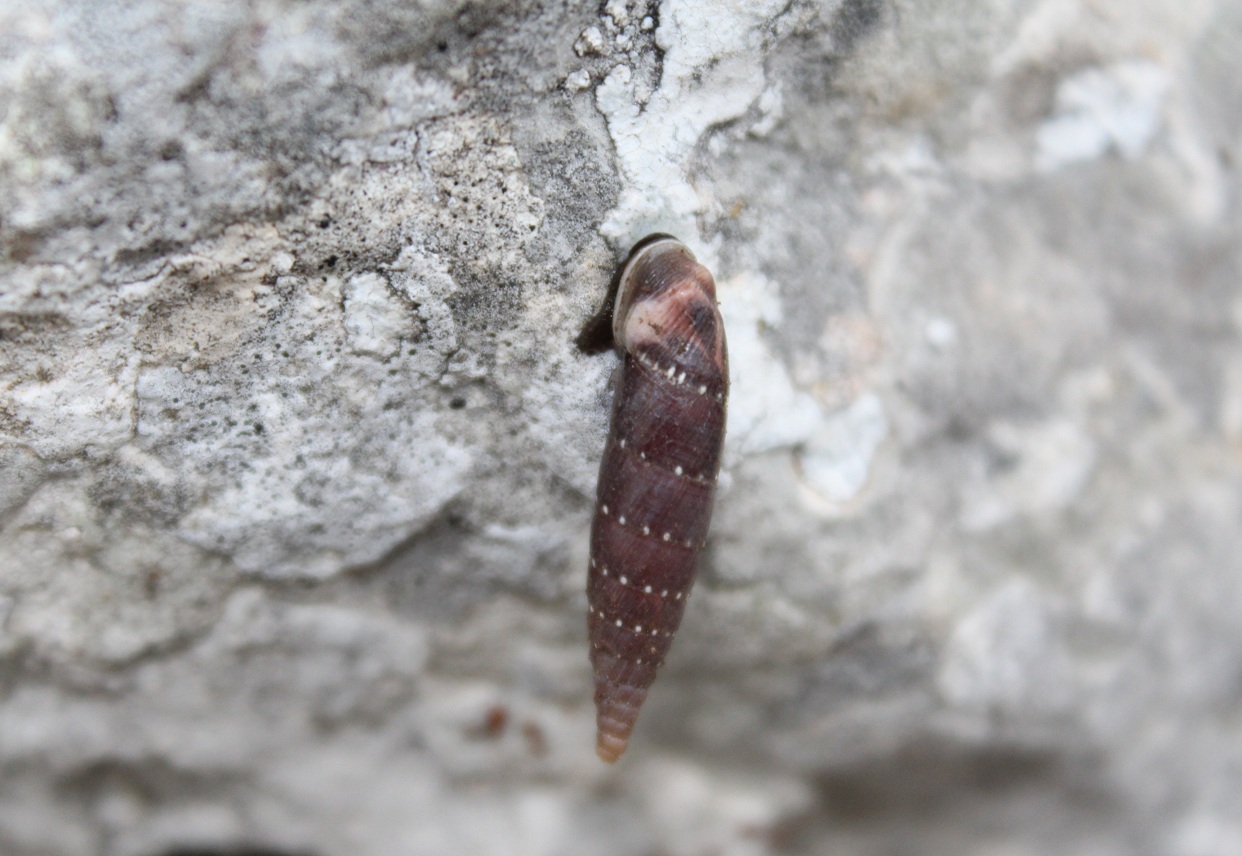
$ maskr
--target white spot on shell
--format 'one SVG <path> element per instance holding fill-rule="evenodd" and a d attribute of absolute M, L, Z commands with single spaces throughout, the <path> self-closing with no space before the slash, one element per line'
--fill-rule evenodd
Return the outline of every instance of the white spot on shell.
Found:
<path fill-rule="evenodd" d="M 706 394 L 707 390 L 707 386 L 705 385 L 700 385 L 699 389 L 699 393 L 702 394 Z"/>
<path fill-rule="evenodd" d="M 619 578 L 619 582 L 623 585 L 627 584 L 628 580 L 626 575 L 621 575 Z"/>
<path fill-rule="evenodd" d="M 652 586 L 648 585 L 644 588 L 645 593 L 652 593 L 653 589 L 652 590 Z"/>
<path fill-rule="evenodd" d="M 675 594 L 675 598 L 676 600 L 680 600 L 682 596 L 682 592 L 679 592 Z"/>
<path fill-rule="evenodd" d="M 675 467 L 675 474 L 679 476 L 683 474 L 683 469 L 680 465 Z"/>
<path fill-rule="evenodd" d="M 618 627 L 622 627 L 622 621 L 618 618 L 615 622 L 615 626 Z"/>
<path fill-rule="evenodd" d="M 686 374 L 683 370 L 680 374 L 677 380 L 677 382 L 679 385 L 685 382 Z"/>
<path fill-rule="evenodd" d="M 674 377 L 676 369 L 674 365 L 670 365 L 667 372 L 667 375 L 670 379 Z"/>
<path fill-rule="evenodd" d="M 667 542 L 669 541 L 671 536 L 669 532 L 665 532 L 662 537 L 663 541 Z"/>
<path fill-rule="evenodd" d="M 642 626 L 640 625 L 636 625 L 635 628 L 635 632 L 641 632 L 642 630 Z"/>
<path fill-rule="evenodd" d="M 626 523 L 626 518 L 624 515 L 620 515 L 618 519 L 618 523 L 623 527 Z"/>
<path fill-rule="evenodd" d="M 650 528 L 645 525 L 642 527 L 642 531 L 644 535 L 649 535 L 650 533 Z"/>
<path fill-rule="evenodd" d="M 604 516 L 609 516 L 609 507 L 605 504 L 601 506 L 601 511 Z"/>
<path fill-rule="evenodd" d="M 603 568 L 601 572 L 604 577 L 605 575 L 605 577 L 609 576 L 609 572 L 607 568 Z"/>
<path fill-rule="evenodd" d="M 622 449 L 626 448 L 627 442 L 625 438 L 621 438 L 619 441 L 619 445 Z"/>
<path fill-rule="evenodd" d="M 668 593 L 668 589 L 664 589 L 661 593 L 661 597 L 667 597 Z"/>

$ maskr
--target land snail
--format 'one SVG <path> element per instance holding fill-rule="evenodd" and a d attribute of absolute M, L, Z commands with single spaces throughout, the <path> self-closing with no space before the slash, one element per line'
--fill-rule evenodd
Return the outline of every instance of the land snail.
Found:
<path fill-rule="evenodd" d="M 614 277 L 608 300 L 578 338 L 579 348 L 593 354 L 615 346 L 623 361 L 616 387 L 609 434 L 601 465 L 591 539 L 588 585 L 588 623 L 597 717 L 597 755 L 614 763 L 625 750 L 641 708 L 680 623 L 710 523 L 724 437 L 729 375 L 725 337 L 712 275 L 678 239 L 655 233 L 637 243 Z"/>

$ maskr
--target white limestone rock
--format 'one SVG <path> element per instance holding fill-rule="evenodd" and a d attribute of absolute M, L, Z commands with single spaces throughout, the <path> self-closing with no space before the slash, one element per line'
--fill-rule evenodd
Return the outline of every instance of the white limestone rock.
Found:
<path fill-rule="evenodd" d="M 0 846 L 4 856 L 231 854 L 705 853 L 972 853 L 1214 856 L 1239 850 L 1242 664 L 1242 301 L 1238 162 L 1242 162 L 1242 0 L 980 3 L 973 0 L 610 0 L 606 3 L 326 0 L 289 4 L 9 0 L 0 6 Z M 732 350 L 731 426 L 712 535 L 678 640 L 621 764 L 607 769 L 596 760 L 584 616 L 587 533 L 616 357 L 581 355 L 572 343 L 630 243 L 652 230 L 674 231 L 715 271 Z"/>

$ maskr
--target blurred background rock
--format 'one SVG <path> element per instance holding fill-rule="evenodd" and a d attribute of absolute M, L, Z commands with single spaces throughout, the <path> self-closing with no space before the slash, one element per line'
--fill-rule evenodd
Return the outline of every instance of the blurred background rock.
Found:
<path fill-rule="evenodd" d="M 1242 206 L 1242 3 L 1237 0 L 719 0 L 573 2 L 6 0 L 0 10 L 0 846 L 6 856 L 544 854 L 1006 854 L 1242 854 Z M 726 465 L 712 538 L 682 630 L 624 761 L 611 769 L 596 760 L 584 621 L 587 531 L 615 358 L 584 358 L 571 345 L 629 244 L 652 229 L 677 233 L 716 273 L 731 343 L 733 386 Z"/>

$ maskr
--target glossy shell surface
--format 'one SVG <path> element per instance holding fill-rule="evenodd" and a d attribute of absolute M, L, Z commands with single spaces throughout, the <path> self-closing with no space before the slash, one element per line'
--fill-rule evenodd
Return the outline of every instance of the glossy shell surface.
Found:
<path fill-rule="evenodd" d="M 710 523 L 724 435 L 728 384 L 727 350 L 712 277 L 683 244 L 668 236 L 654 235 L 637 244 L 614 281 L 615 299 L 585 331 L 579 343 L 588 351 L 609 340 L 621 353 L 623 361 L 615 394 L 610 431 L 601 466 L 591 543 L 588 620 L 598 725 L 597 752 L 606 761 L 615 761 L 624 751 L 643 702 L 679 626 Z"/>

